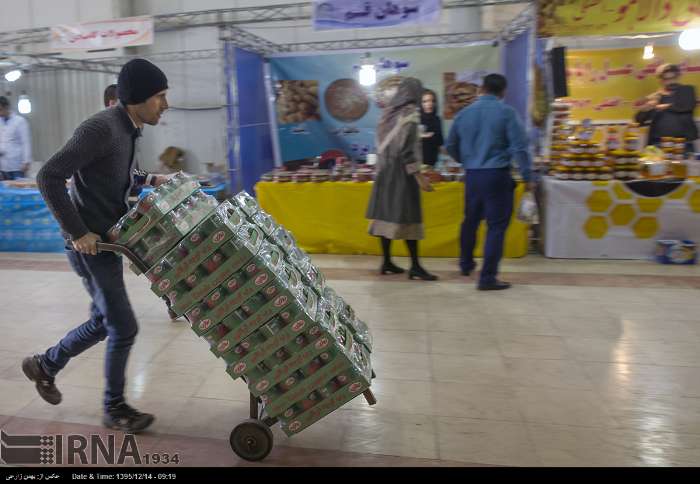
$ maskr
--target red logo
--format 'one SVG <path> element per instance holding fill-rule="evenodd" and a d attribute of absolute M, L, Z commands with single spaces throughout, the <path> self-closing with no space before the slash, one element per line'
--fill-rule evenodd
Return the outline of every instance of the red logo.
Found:
<path fill-rule="evenodd" d="M 285 296 L 281 296 L 274 302 L 275 307 L 281 307 L 287 304 L 288 300 L 289 299 Z"/>
<path fill-rule="evenodd" d="M 159 285 L 159 290 L 164 292 L 165 291 L 170 287 L 170 281 L 169 279 L 165 279 L 161 281 Z"/>
<path fill-rule="evenodd" d="M 196 243 L 200 241 L 201 239 L 201 237 L 199 233 L 194 233 L 190 238 L 191 242 Z"/>
<path fill-rule="evenodd" d="M 187 278 L 187 282 L 190 284 L 194 283 L 197 279 L 197 275 L 196 274 L 192 274 Z"/>
<path fill-rule="evenodd" d="M 221 295 L 221 293 L 219 292 L 217 292 L 213 294 L 211 298 L 212 302 L 214 302 L 220 299 Z"/>
<path fill-rule="evenodd" d="M 263 391 L 267 389 L 269 385 L 269 383 L 267 380 L 263 380 L 256 385 L 256 389 L 259 391 Z M 266 397 L 266 395 L 262 395 L 264 396 L 260 398 Z"/>
<path fill-rule="evenodd" d="M 223 231 L 219 231 L 212 237 L 212 241 L 215 243 L 218 243 L 225 238 L 225 232 Z"/>
<path fill-rule="evenodd" d="M 337 377 L 338 381 L 343 384 L 347 382 L 347 377 L 345 375 L 341 375 Z"/>
<path fill-rule="evenodd" d="M 274 286 L 269 286 L 265 291 L 265 293 L 269 296 L 271 296 L 275 294 L 276 292 L 276 287 Z"/>
<path fill-rule="evenodd" d="M 291 423 L 288 428 L 289 428 L 290 432 L 296 432 L 301 428 L 302 424 L 298 420 Z"/>
<path fill-rule="evenodd" d="M 217 350 L 221 353 L 225 351 L 229 348 L 230 344 L 231 343 L 227 340 L 225 340 L 218 344 Z"/>
<path fill-rule="evenodd" d="M 350 384 L 349 390 L 351 393 L 355 393 L 361 389 L 362 388 L 362 384 L 358 382 L 356 382 L 351 385 Z"/>
<path fill-rule="evenodd" d="M 292 326 L 293 331 L 297 332 L 301 330 L 305 325 L 305 321 L 303 320 L 297 320 Z"/>
<path fill-rule="evenodd" d="M 235 280 L 232 280 L 227 283 L 227 287 L 230 289 L 235 289 L 238 285 L 238 281 L 234 279 Z"/>
<path fill-rule="evenodd" d="M 295 409 L 291 408 L 286 411 L 285 410 L 284 417 L 287 418 L 291 418 L 294 414 L 294 410 Z"/>
<path fill-rule="evenodd" d="M 241 344 L 242 347 L 247 350 L 248 349 L 249 349 L 251 345 L 249 344 L 251 343 L 246 341 Z"/>
<path fill-rule="evenodd" d="M 155 274 L 159 274 L 163 271 L 164 267 L 161 265 L 159 265 L 155 268 L 154 273 Z"/>
<path fill-rule="evenodd" d="M 320 358 L 323 360 L 328 360 L 330 357 L 329 353 L 324 353 L 320 355 Z"/>
<path fill-rule="evenodd" d="M 255 284 L 258 286 L 264 285 L 268 280 L 268 276 L 267 273 L 264 273 L 255 278 Z"/>
<path fill-rule="evenodd" d="M 199 325 L 200 330 L 207 330 L 211 325 L 211 320 L 209 319 L 205 319 L 200 322 Z"/>
<path fill-rule="evenodd" d="M 290 377 L 285 381 L 285 385 L 287 386 L 291 386 L 295 384 L 296 380 L 294 377 Z"/>
<path fill-rule="evenodd" d="M 320 339 L 315 343 L 315 347 L 318 349 L 322 349 L 328 346 L 329 342 L 328 338 L 324 337 Z"/>
<path fill-rule="evenodd" d="M 288 320 L 290 317 L 290 313 L 288 311 L 284 311 L 286 312 L 281 313 L 281 316 L 284 320 Z"/>
<path fill-rule="evenodd" d="M 313 327 L 309 332 L 311 336 L 314 336 L 318 334 L 320 330 L 321 329 L 317 326 Z"/>
<path fill-rule="evenodd" d="M 244 372 L 246 368 L 246 364 L 243 362 L 239 363 L 234 367 L 234 372 L 238 374 L 242 373 Z"/>
<path fill-rule="evenodd" d="M 250 264 L 246 269 L 248 273 L 252 273 L 251 274 L 255 272 L 257 268 L 255 264 Z"/>

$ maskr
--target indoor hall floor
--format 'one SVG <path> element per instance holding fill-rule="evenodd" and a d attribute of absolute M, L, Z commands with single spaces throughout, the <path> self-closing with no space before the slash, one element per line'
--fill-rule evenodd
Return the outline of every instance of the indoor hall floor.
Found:
<path fill-rule="evenodd" d="M 410 282 L 403 276 L 377 276 L 378 257 L 314 256 L 331 284 L 369 325 L 376 341 L 372 361 L 378 377 L 372 385 L 379 404 L 370 408 L 360 397 L 291 439 L 275 429 L 276 446 L 263 465 L 360 465 L 655 466 L 700 466 L 700 267 L 666 267 L 646 262 L 548 260 L 538 256 L 505 261 L 503 278 L 517 284 L 508 292 L 478 293 L 473 279 L 457 276 L 455 260 L 424 260 L 425 266 L 442 277 L 438 283 Z M 5 254 L 0 254 L 0 428 L 10 434 L 109 434 L 100 427 L 104 342 L 73 360 L 56 379 L 65 401 L 55 408 L 42 401 L 20 370 L 21 359 L 52 344 L 88 316 L 88 297 L 62 255 Z M 182 466 L 247 466 L 232 453 L 227 440 L 231 428 L 248 417 L 248 395 L 244 383 L 230 379 L 222 366 L 183 321 L 170 323 L 163 303 L 151 293 L 146 280 L 126 270 L 127 287 L 141 327 L 128 367 L 128 401 L 141 410 L 157 414 L 152 430 L 137 437 L 140 449 L 179 454 Z"/>

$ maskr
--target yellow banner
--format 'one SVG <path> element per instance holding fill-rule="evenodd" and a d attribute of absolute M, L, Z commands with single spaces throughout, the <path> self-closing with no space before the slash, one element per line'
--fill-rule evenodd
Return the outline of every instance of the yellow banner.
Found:
<path fill-rule="evenodd" d="M 655 52 L 655 59 L 647 61 L 642 59 L 643 48 L 631 49 L 569 50 L 567 54 L 567 64 L 570 100 L 573 105 L 572 114 L 573 119 L 578 120 L 589 118 L 593 120 L 625 121 L 631 120 L 644 102 L 646 97 L 659 89 L 660 85 L 655 73 L 657 67 L 664 63 L 672 63 L 680 65 L 683 73 L 680 83 L 694 85 L 700 94 L 700 52 L 686 52 L 677 47 L 656 47 Z"/>
<path fill-rule="evenodd" d="M 676 31 L 700 27 L 700 0 L 539 0 L 538 23 L 539 35 L 543 37 L 558 36 L 570 36 L 613 35 Z"/>

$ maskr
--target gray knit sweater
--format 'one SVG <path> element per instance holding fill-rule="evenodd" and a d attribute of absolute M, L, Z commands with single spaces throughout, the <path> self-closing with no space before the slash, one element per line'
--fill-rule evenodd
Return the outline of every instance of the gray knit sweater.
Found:
<path fill-rule="evenodd" d="M 140 132 L 134 125 L 123 106 L 119 105 L 100 112 L 83 122 L 64 146 L 46 162 L 37 175 L 39 189 L 45 201 L 60 225 L 67 239 L 76 240 L 91 231 L 103 237 L 128 209 L 128 195 L 134 183 L 150 182 L 151 176 L 136 169 L 134 158 L 135 144 Z M 69 191 L 66 190 L 66 180 L 72 177 L 73 181 Z"/>

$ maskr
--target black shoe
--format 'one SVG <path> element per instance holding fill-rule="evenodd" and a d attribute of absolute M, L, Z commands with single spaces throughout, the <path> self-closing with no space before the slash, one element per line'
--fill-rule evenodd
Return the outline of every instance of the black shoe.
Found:
<path fill-rule="evenodd" d="M 478 290 L 484 291 L 488 291 L 503 290 L 511 288 L 511 284 L 503 281 L 496 280 L 489 283 L 480 283 L 478 286 Z"/>
<path fill-rule="evenodd" d="M 62 399 L 62 395 L 55 385 L 54 378 L 47 375 L 41 367 L 39 354 L 24 358 L 22 365 L 22 370 L 28 379 L 36 383 L 36 388 L 40 396 L 47 402 L 53 405 L 57 405 L 61 403 Z"/>
<path fill-rule="evenodd" d="M 472 274 L 471 273 L 475 270 L 476 266 L 470 266 L 472 267 L 467 269 L 461 268 L 461 275 L 468 277 Z"/>
<path fill-rule="evenodd" d="M 399 267 L 394 264 L 390 262 L 382 265 L 380 272 L 382 275 L 391 274 L 401 274 L 405 272 L 404 268 Z"/>
<path fill-rule="evenodd" d="M 105 427 L 116 430 L 123 431 L 129 433 L 137 433 L 143 431 L 153 423 L 155 419 L 154 415 L 140 412 L 123 402 L 108 409 L 103 418 L 103 423 Z"/>
<path fill-rule="evenodd" d="M 409 272 L 409 276 L 408 276 L 410 280 L 419 279 L 426 281 L 434 281 L 438 280 L 438 277 L 425 271 L 426 270 L 421 267 L 417 268 L 411 268 Z"/>

